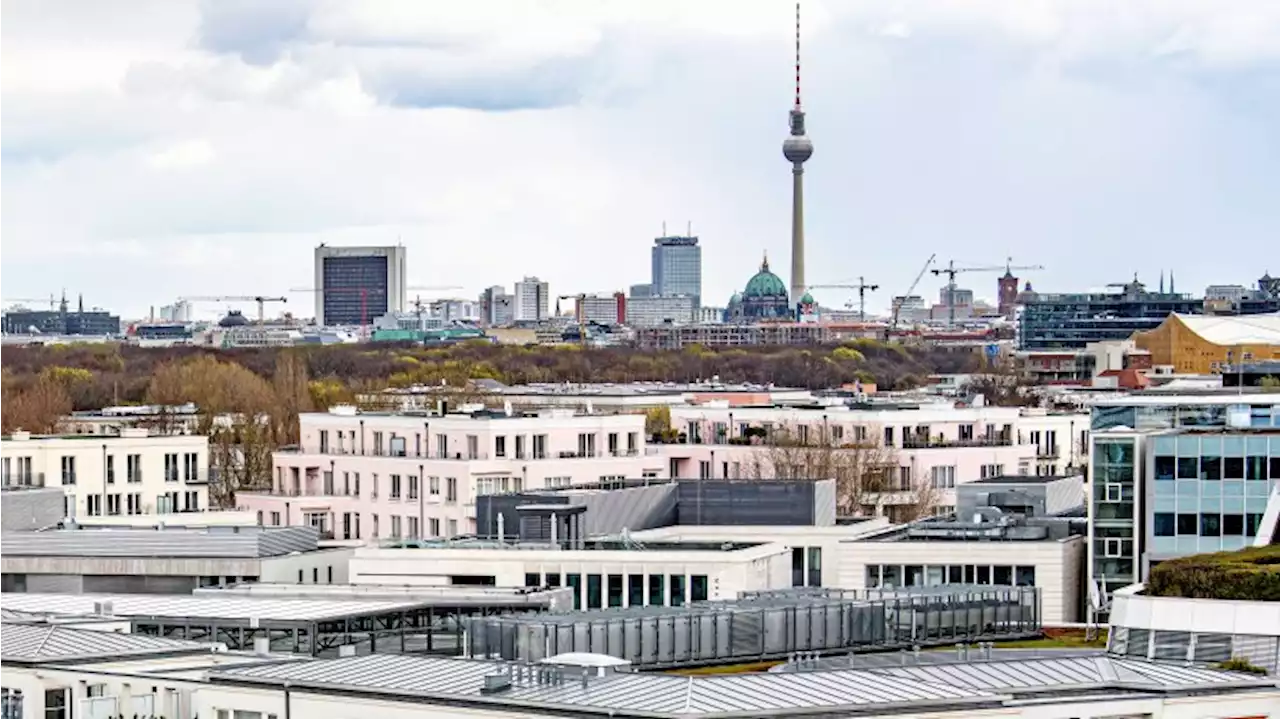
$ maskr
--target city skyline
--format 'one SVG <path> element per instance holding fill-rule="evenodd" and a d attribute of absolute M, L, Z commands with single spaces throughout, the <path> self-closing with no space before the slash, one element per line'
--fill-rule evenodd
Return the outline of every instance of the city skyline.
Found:
<path fill-rule="evenodd" d="M 65 286 L 114 311 L 135 317 L 182 294 L 278 294 L 309 283 L 314 245 L 405 245 L 420 264 L 407 270 L 414 283 L 462 285 L 468 298 L 493 284 L 537 274 L 559 292 L 608 291 L 643 282 L 646 254 L 662 218 L 690 218 L 705 249 L 703 303 L 719 307 L 753 271 L 762 250 L 788 258 L 788 188 L 776 160 L 780 105 L 789 92 L 793 3 L 703 4 L 566 5 L 563 15 L 517 14 L 496 22 L 466 8 L 301 2 L 280 7 L 172 3 L 121 6 L 6 4 L 3 31 L 4 295 L 40 298 Z M 1266 198 L 1275 181 L 1280 105 L 1267 83 L 1277 65 L 1280 12 L 1273 4 L 1146 6 L 1116 26 L 1100 4 L 869 6 L 805 3 L 806 110 L 823 145 L 807 201 L 808 284 L 835 283 L 861 275 L 882 286 L 867 308 L 886 308 L 932 251 L 959 264 L 1044 264 L 1047 270 L 1025 276 L 1041 291 L 1072 291 L 1130 279 L 1135 270 L 1153 287 L 1160 267 L 1173 267 L 1185 292 L 1213 283 L 1253 284 L 1280 223 Z M 994 298 L 995 275 L 966 278 L 978 295 Z M 931 298 L 943 280 L 929 277 L 916 292 Z M 531 26 L 545 31 L 546 40 L 516 42 Z M 1150 259 L 1154 241 L 1164 242 L 1175 255 Z M 835 307 L 849 298 L 827 290 L 818 300 Z M 1233 252 L 1204 256 L 1218 244 Z"/>

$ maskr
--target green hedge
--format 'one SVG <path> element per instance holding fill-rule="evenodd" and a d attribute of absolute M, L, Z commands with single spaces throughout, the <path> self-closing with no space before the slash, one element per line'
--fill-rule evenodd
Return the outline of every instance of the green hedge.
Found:
<path fill-rule="evenodd" d="M 1280 544 L 1229 552 L 1195 555 L 1162 562 L 1151 569 L 1149 580 L 1146 584 L 1146 593 L 1154 596 L 1261 601 L 1280 601 Z"/>

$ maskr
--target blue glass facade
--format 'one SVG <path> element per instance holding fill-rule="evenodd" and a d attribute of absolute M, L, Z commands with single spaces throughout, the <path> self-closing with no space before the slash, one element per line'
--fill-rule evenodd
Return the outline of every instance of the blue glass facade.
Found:
<path fill-rule="evenodd" d="M 1239 549 L 1252 543 L 1273 486 L 1280 482 L 1280 434 L 1268 432 L 1239 433 L 1225 432 L 1158 436 L 1152 439 L 1149 492 L 1151 521 L 1148 526 L 1148 559 L 1153 562 L 1183 555 Z"/>

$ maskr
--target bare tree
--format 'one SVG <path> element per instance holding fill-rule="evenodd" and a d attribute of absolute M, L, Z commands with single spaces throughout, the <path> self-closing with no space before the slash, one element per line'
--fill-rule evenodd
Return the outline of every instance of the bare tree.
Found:
<path fill-rule="evenodd" d="M 5 432 L 10 432 L 20 429 L 35 433 L 50 433 L 55 431 L 60 420 L 72 412 L 72 401 L 64 385 L 54 377 L 42 374 L 30 387 L 20 390 L 5 388 L 3 406 L 0 421 Z"/>
<path fill-rule="evenodd" d="M 757 478 L 800 479 L 834 479 L 836 484 L 837 513 L 843 516 L 866 516 L 875 514 L 877 500 L 892 491 L 898 471 L 898 458 L 895 448 L 875 442 L 883 433 L 867 427 L 864 439 L 848 442 L 834 436 L 829 429 L 823 428 L 816 431 L 796 431 L 785 428 L 773 430 L 747 466 L 747 475 Z"/>

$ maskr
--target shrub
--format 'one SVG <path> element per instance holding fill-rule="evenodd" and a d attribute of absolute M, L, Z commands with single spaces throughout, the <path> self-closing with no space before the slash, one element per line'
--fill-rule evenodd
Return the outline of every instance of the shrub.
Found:
<path fill-rule="evenodd" d="M 1253 664 L 1245 658 L 1237 657 L 1233 657 L 1216 665 L 1218 669 L 1262 675 L 1267 674 L 1267 669 Z"/>
<path fill-rule="evenodd" d="M 1155 596 L 1260 601 L 1280 601 L 1280 544 L 1228 552 L 1190 556 L 1162 562 L 1151 569 L 1149 580 L 1146 585 L 1146 593 Z"/>

